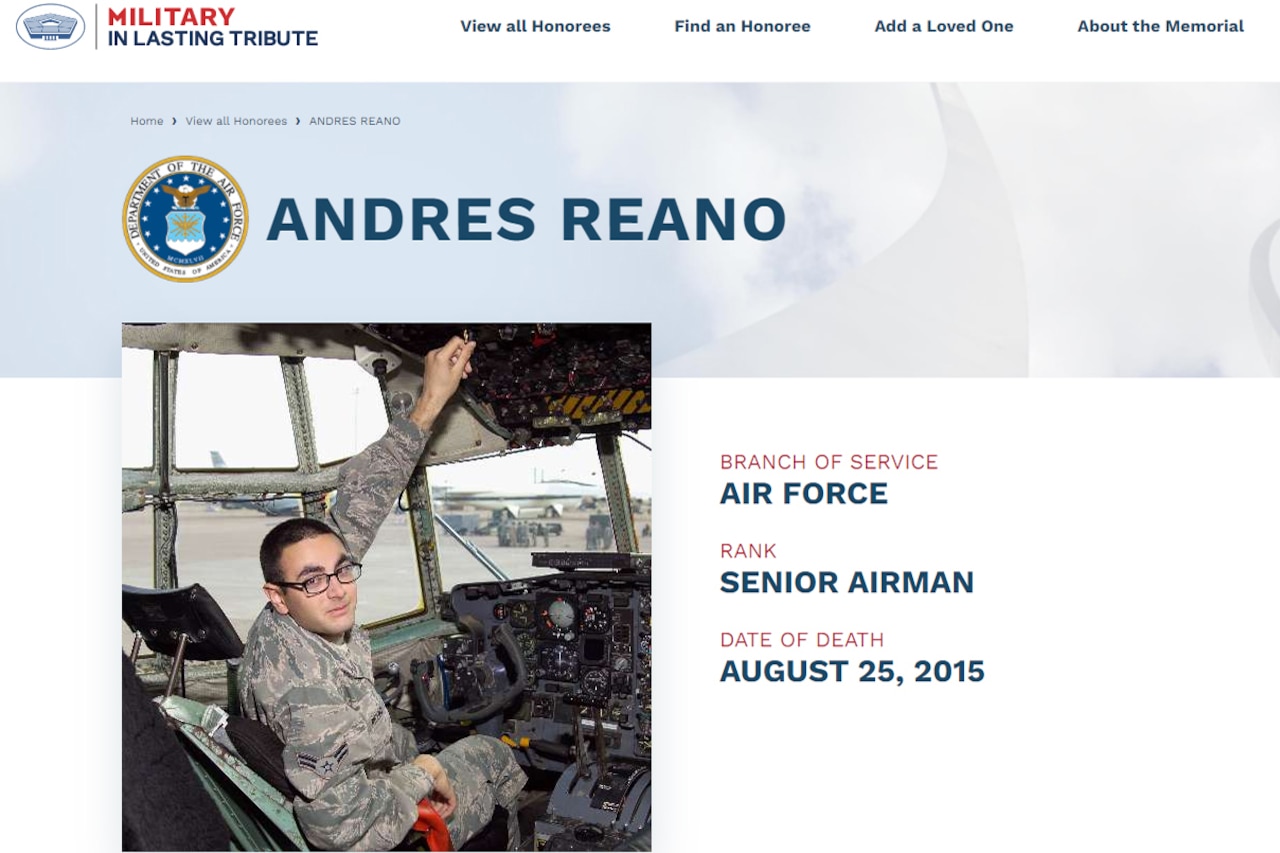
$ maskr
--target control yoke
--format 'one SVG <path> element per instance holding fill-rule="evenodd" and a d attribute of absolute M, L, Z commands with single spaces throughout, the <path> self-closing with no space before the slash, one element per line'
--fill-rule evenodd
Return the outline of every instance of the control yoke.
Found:
<path fill-rule="evenodd" d="M 485 719 L 497 713 L 520 697 L 525 687 L 527 671 L 524 659 L 510 625 L 501 624 L 492 631 L 492 643 L 486 641 L 483 625 L 473 617 L 464 617 L 458 622 L 469 634 L 471 650 L 470 654 L 453 656 L 448 660 L 441 654 L 441 676 L 446 678 L 445 671 L 463 669 L 484 670 L 469 682 L 474 686 L 460 707 L 449 710 L 447 694 L 441 703 L 432 702 L 428 687 L 434 665 L 431 661 L 414 660 L 411 665 L 411 675 L 421 714 L 427 721 L 440 725 L 452 725 Z M 508 687 L 499 690 L 497 675 L 504 671 L 509 681 Z M 510 669 L 497 655 L 498 646 L 503 649 L 510 664 Z"/>

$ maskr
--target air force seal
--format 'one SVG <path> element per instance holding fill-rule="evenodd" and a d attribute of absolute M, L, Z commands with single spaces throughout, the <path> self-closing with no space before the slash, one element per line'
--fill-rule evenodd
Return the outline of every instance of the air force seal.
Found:
<path fill-rule="evenodd" d="M 241 247 L 247 224 L 247 210 L 241 188 L 226 171 L 211 161 L 196 157 L 181 157 L 161 161 L 152 165 L 134 181 L 124 204 L 123 229 L 135 257 L 152 273 L 172 281 L 198 281 L 218 273 L 234 259 Z"/>

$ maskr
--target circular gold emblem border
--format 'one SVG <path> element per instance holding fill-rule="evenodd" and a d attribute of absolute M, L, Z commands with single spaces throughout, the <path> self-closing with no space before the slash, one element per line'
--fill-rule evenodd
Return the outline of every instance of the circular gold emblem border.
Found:
<path fill-rule="evenodd" d="M 225 169 L 215 162 L 203 157 L 178 155 L 157 161 L 142 171 L 131 184 L 122 209 L 122 230 L 131 254 L 147 271 L 156 276 L 170 281 L 181 282 L 192 282 L 205 280 L 220 273 L 233 262 L 243 246 L 248 233 L 249 216 L 247 200 L 238 181 Z M 127 224 L 129 201 L 142 178 L 156 168 L 175 161 L 199 162 L 214 168 L 231 182 L 240 197 L 244 212 L 244 223 L 242 236 L 236 247 L 226 261 L 210 272 L 197 276 L 178 277 L 167 275 L 155 269 L 135 248 Z"/>

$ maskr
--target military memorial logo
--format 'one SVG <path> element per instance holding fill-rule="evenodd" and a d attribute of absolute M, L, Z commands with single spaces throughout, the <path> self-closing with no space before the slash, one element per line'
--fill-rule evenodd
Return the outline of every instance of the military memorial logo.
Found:
<path fill-rule="evenodd" d="M 241 188 L 226 171 L 211 161 L 197 157 L 177 157 L 156 162 L 135 179 L 126 198 L 123 213 L 123 229 L 133 253 L 140 263 L 154 274 L 172 281 L 198 281 L 217 274 L 234 260 L 241 247 L 247 224 L 247 209 Z"/>
<path fill-rule="evenodd" d="M 43 4 L 29 8 L 19 16 L 17 23 L 17 34 L 24 44 L 43 50 L 56 50 L 71 46 L 82 38 L 86 29 L 85 20 L 76 10 L 64 5 L 56 4 Z"/>

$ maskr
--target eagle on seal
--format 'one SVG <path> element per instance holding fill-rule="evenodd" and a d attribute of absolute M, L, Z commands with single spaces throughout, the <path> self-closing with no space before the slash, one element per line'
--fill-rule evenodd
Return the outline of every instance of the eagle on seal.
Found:
<path fill-rule="evenodd" d="M 194 208 L 198 197 L 212 189 L 212 185 L 206 185 L 199 188 L 194 188 L 185 183 L 176 189 L 166 185 L 161 185 L 162 190 L 173 197 L 175 205 L 181 209 Z"/>

